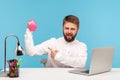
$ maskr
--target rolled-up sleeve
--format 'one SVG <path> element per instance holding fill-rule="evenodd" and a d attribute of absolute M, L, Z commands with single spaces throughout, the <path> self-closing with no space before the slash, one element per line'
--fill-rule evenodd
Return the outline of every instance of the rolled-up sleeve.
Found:
<path fill-rule="evenodd" d="M 24 35 L 25 41 L 25 45 L 27 54 L 31 56 L 40 55 L 47 54 L 51 52 L 49 51 L 48 47 L 52 47 L 52 43 L 54 42 L 55 38 L 51 38 L 51 39 L 41 43 L 37 45 L 34 45 L 34 43 L 32 33 L 28 28 L 26 31 L 26 34 Z"/>

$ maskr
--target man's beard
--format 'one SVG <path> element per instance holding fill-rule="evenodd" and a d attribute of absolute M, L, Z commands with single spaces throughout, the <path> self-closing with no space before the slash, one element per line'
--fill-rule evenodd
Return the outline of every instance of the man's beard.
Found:
<path fill-rule="evenodd" d="M 77 34 L 77 32 L 74 36 L 70 33 L 65 35 L 65 33 L 63 31 L 64 38 L 67 42 L 71 42 L 74 41 Z M 67 36 L 71 36 L 71 38 L 67 38 Z"/>

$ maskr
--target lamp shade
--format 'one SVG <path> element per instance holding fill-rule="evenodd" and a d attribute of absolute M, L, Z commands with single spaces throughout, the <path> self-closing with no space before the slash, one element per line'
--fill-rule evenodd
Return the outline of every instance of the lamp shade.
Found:
<path fill-rule="evenodd" d="M 17 46 L 15 52 L 16 57 L 17 56 L 21 56 L 24 55 L 24 51 L 22 47 L 18 41 Z"/>

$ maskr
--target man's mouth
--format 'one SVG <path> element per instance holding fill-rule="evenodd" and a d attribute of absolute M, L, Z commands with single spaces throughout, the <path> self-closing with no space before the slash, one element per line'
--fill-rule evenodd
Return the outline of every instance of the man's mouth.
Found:
<path fill-rule="evenodd" d="M 66 36 L 72 36 L 72 34 L 68 33 L 70 34 L 66 34 Z"/>

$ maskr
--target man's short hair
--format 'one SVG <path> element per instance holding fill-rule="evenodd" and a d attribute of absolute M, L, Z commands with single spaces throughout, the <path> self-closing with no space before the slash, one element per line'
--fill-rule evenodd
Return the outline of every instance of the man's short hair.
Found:
<path fill-rule="evenodd" d="M 78 17 L 73 15 L 69 15 L 65 17 L 63 21 L 63 26 L 65 23 L 66 22 L 70 22 L 76 24 L 79 29 L 79 22 L 80 24 Z"/>

